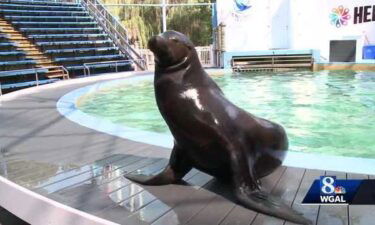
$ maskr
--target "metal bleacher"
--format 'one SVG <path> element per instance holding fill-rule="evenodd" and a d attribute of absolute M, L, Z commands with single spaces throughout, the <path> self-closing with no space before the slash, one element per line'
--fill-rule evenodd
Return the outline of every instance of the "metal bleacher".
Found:
<path fill-rule="evenodd" d="M 85 4 L 66 2 L 47 1 L 7 0 L 0 0 L 0 81 L 2 89 L 11 88 L 18 85 L 8 85 L 11 79 L 19 74 L 19 78 L 12 80 L 21 80 L 32 85 L 37 85 L 35 78 L 34 83 L 20 71 L 29 69 L 30 74 L 34 74 L 31 69 L 49 67 L 46 71 L 37 74 L 41 76 L 38 85 L 42 79 L 54 81 L 66 77 L 65 68 L 71 77 L 84 75 L 85 64 L 93 64 L 92 73 L 98 68 L 97 73 L 116 72 L 134 70 L 132 61 L 141 60 L 134 58 L 134 50 L 130 51 L 117 43 L 118 35 L 114 39 L 108 29 L 100 24 L 103 20 L 98 18 L 92 8 L 88 12 L 88 4 L 94 5 L 86 0 Z M 126 63 L 116 63 L 116 69 L 112 64 L 100 64 L 102 62 L 113 61 L 123 61 L 127 59 Z M 95 66 L 96 62 L 101 65 Z M 12 75 L 8 77 L 7 72 Z"/>

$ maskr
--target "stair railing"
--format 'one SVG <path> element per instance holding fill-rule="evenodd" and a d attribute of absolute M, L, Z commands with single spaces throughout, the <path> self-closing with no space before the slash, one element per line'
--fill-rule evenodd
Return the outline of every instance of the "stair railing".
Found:
<path fill-rule="evenodd" d="M 81 3 L 89 12 L 104 29 L 109 35 L 121 52 L 126 55 L 135 62 L 138 67 L 142 70 L 146 70 L 146 63 L 144 59 L 138 53 L 135 49 L 131 47 L 128 41 L 127 32 L 120 22 L 110 13 L 108 11 L 102 4 L 99 0 L 81 0 Z"/>
<path fill-rule="evenodd" d="M 58 68 L 62 70 L 63 72 L 62 76 L 61 76 L 64 80 L 69 79 L 70 79 L 69 71 L 63 66 L 49 66 L 47 67 L 41 67 L 39 68 L 46 69 L 53 69 Z"/>

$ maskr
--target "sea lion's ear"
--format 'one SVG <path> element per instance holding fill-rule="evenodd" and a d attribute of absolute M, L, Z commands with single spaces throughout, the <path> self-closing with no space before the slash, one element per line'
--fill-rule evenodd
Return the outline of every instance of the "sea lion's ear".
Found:
<path fill-rule="evenodd" d="M 185 43 L 185 46 L 190 50 L 194 49 L 194 46 L 188 43 Z"/>

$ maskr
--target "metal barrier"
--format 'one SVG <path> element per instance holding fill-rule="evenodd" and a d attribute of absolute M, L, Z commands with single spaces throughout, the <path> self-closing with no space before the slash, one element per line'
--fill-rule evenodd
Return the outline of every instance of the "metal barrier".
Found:
<path fill-rule="evenodd" d="M 214 67 L 216 66 L 214 52 L 212 45 L 208 46 L 199 46 L 195 47 L 199 59 L 203 67 Z M 148 68 L 148 70 L 153 70 L 154 66 L 154 54 L 148 49 L 139 49 L 139 51 L 145 61 L 146 68 Z"/>
<path fill-rule="evenodd" d="M 110 13 L 106 9 L 99 0 L 81 0 L 81 4 L 85 7 L 96 20 L 105 30 L 113 41 L 123 54 L 127 55 L 130 59 L 134 61 L 138 67 L 142 70 L 146 69 L 143 58 L 139 55 L 137 51 L 130 46 L 127 35 L 127 31 L 115 17 Z"/>
<path fill-rule="evenodd" d="M 67 69 L 63 66 L 52 66 L 50 67 L 44 67 L 29 69 L 15 70 L 7 71 L 3 71 L 1 72 L 6 72 L 10 73 L 19 72 L 24 71 L 22 72 L 29 71 L 34 71 L 35 76 L 36 86 L 39 86 L 39 78 L 38 74 L 41 73 L 37 71 L 43 69 L 45 69 L 49 70 L 50 69 L 59 68 L 63 70 L 63 74 L 62 78 L 65 80 L 66 79 L 70 79 L 69 73 Z M 2 86 L 0 81 L 0 97 L 2 94 Z M 14 76 L 16 76 L 15 74 Z"/>
<path fill-rule="evenodd" d="M 84 76 L 91 76 L 90 67 L 90 65 L 98 65 L 102 64 L 107 65 L 111 65 L 111 64 L 115 65 L 116 72 L 118 72 L 118 66 L 124 63 L 129 62 L 129 64 L 137 63 L 134 61 L 136 60 L 118 60 L 116 61 L 104 61 L 98 62 L 84 63 Z M 143 61 L 142 64 L 145 64 Z M 140 60 L 144 61 L 143 59 Z"/>
<path fill-rule="evenodd" d="M 155 62 L 154 56 L 153 52 L 152 52 L 148 49 L 138 49 L 138 50 L 142 57 L 145 61 L 145 63 L 147 70 L 154 70 Z"/>
<path fill-rule="evenodd" d="M 212 67 L 216 66 L 215 64 L 214 57 L 214 53 L 212 45 L 208 46 L 199 46 L 195 47 L 196 50 L 200 61 L 203 67 Z"/>

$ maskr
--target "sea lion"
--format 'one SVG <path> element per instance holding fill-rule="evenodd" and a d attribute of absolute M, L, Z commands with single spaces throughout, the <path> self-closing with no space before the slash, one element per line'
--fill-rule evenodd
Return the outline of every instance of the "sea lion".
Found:
<path fill-rule="evenodd" d="M 155 56 L 155 75 L 154 82 L 156 101 L 160 112 L 174 137 L 174 144 L 168 166 L 161 172 L 154 176 L 139 174 L 127 174 L 126 178 L 144 185 L 163 185 L 180 182 L 183 177 L 194 167 L 215 177 L 219 180 L 233 183 L 234 192 L 240 204 L 250 209 L 300 224 L 312 224 L 310 221 L 277 198 L 262 191 L 259 179 L 271 173 L 282 164 L 288 148 L 288 139 L 282 126 L 267 120 L 255 116 L 231 103 L 224 95 L 222 91 L 203 69 L 193 44 L 185 35 L 175 31 L 168 31 L 149 39 L 148 46 Z"/>

